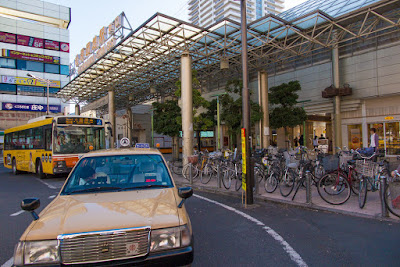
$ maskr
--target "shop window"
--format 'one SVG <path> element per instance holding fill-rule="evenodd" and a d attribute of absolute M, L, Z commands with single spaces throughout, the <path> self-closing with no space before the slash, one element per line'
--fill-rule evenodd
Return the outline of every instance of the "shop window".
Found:
<path fill-rule="evenodd" d="M 376 123 L 374 124 L 368 124 L 369 133 L 368 134 L 368 146 L 372 145 L 371 144 L 371 135 L 370 130 L 371 128 L 375 128 L 376 130 L 376 134 L 378 134 L 379 140 L 379 149 L 384 149 L 384 127 L 383 123 Z"/>
<path fill-rule="evenodd" d="M 60 74 L 63 75 L 69 75 L 69 66 L 67 65 L 60 65 Z"/>
<path fill-rule="evenodd" d="M 50 73 L 59 74 L 60 72 L 60 66 L 56 64 L 50 64 L 46 63 L 45 66 L 45 71 L 46 73 Z"/>
<path fill-rule="evenodd" d="M 44 68 L 44 64 L 41 62 L 29 61 L 21 60 L 17 60 L 17 69 L 22 70 L 30 71 L 43 72 Z"/>
<path fill-rule="evenodd" d="M 360 124 L 356 124 L 358 125 L 348 125 L 348 148 L 351 149 L 356 149 L 361 148 L 363 147 L 362 138 L 362 125 Z"/>
<path fill-rule="evenodd" d="M 0 67 L 3 68 L 8 68 L 15 69 L 16 67 L 16 63 L 15 59 L 1 58 L 0 59 Z"/>
<path fill-rule="evenodd" d="M 9 84 L 0 84 L 0 93 L 3 94 L 11 94 L 15 95 L 17 91 L 16 86 L 17 85 Z"/>
<path fill-rule="evenodd" d="M 385 134 L 386 148 L 387 154 L 392 155 L 399 155 L 400 153 L 400 137 L 399 122 L 393 122 L 389 123 L 385 123 Z"/>

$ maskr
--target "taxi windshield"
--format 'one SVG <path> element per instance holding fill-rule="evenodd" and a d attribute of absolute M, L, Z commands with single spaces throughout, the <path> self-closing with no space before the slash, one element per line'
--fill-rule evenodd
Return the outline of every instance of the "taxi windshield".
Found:
<path fill-rule="evenodd" d="M 86 157 L 80 161 L 67 181 L 61 194 L 63 195 L 88 193 L 132 190 L 171 187 L 173 186 L 169 173 L 160 155 L 151 155 L 119 155 L 95 157 Z"/>

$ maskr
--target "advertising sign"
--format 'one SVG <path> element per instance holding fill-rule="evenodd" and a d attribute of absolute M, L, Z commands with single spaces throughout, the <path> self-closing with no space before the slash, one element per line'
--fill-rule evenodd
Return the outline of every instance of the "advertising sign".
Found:
<path fill-rule="evenodd" d="M 60 50 L 60 43 L 56 41 L 48 40 L 44 40 L 44 47 L 45 49 L 54 50 L 58 50 L 56 51 Z"/>
<path fill-rule="evenodd" d="M 47 83 L 33 78 L 20 77 L 10 76 L 3 75 L 2 77 L 1 75 L 1 82 L 4 83 L 10 84 L 23 85 L 38 86 L 47 87 Z M 58 88 L 62 87 L 60 81 L 50 80 L 51 83 L 50 83 L 49 87 Z"/>
<path fill-rule="evenodd" d="M 102 121 L 101 119 L 83 118 L 76 118 L 60 117 L 62 118 L 58 118 L 58 124 L 66 124 L 83 125 L 102 125 Z"/>
<path fill-rule="evenodd" d="M 60 43 L 60 51 L 64 52 L 68 52 L 69 54 L 69 43 L 61 42 Z"/>
<path fill-rule="evenodd" d="M 242 128 L 241 131 L 242 150 L 242 188 L 245 192 L 246 190 L 246 171 L 247 173 L 246 166 L 246 141 L 245 128 Z"/>
<path fill-rule="evenodd" d="M 9 43 L 15 44 L 16 42 L 16 34 L 7 33 L 3 32 L 0 32 L 0 42 Z"/>
<path fill-rule="evenodd" d="M 18 35 L 17 38 L 17 44 L 20 45 L 26 46 L 39 48 L 43 48 L 44 44 L 43 43 L 43 39 L 31 37 L 30 36 Z"/>
<path fill-rule="evenodd" d="M 4 110 L 23 111 L 45 112 L 47 111 L 47 105 L 39 104 L 35 104 L 17 103 L 3 102 L 2 105 L 2 109 Z M 61 105 L 49 105 L 50 112 L 55 113 L 60 113 L 61 111 Z"/>
<path fill-rule="evenodd" d="M 47 63 L 60 64 L 60 57 L 44 55 L 40 54 L 24 52 L 12 50 L 4 49 L 2 49 L 2 53 L 4 57 L 6 57 L 18 59 L 22 59 L 36 61 Z"/>

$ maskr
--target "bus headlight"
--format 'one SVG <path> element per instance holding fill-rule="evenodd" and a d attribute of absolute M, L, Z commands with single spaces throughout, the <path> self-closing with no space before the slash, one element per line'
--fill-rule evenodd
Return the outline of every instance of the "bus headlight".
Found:
<path fill-rule="evenodd" d="M 57 168 L 66 168 L 66 162 L 64 161 L 54 161 L 54 166 Z"/>

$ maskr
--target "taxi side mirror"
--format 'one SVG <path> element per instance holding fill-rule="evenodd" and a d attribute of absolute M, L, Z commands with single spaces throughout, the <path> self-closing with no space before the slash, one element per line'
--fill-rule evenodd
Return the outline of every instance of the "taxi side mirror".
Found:
<path fill-rule="evenodd" d="M 39 219 L 39 217 L 35 211 L 33 211 L 40 207 L 40 199 L 36 198 L 26 198 L 28 199 L 24 199 L 21 203 L 21 209 L 27 211 L 29 211 L 32 215 L 34 219 L 35 220 Z"/>
<path fill-rule="evenodd" d="M 184 204 L 185 200 L 193 195 L 193 189 L 190 187 L 185 187 L 183 188 L 178 188 L 178 194 L 182 199 L 178 206 L 178 208 L 182 208 L 183 204 Z"/>

